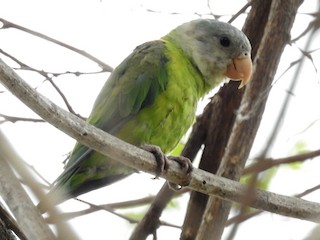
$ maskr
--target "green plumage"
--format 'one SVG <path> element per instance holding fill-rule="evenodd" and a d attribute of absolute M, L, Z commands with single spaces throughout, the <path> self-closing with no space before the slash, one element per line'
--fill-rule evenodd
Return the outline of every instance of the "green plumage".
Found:
<path fill-rule="evenodd" d="M 164 153 L 168 153 L 174 148 L 193 122 L 198 100 L 207 92 L 223 80 L 227 65 L 230 64 L 230 59 L 240 53 L 243 49 L 229 52 L 217 45 L 222 31 L 224 36 L 234 37 L 236 32 L 237 41 L 246 46 L 248 41 L 240 31 L 235 29 L 229 25 L 212 20 L 196 20 L 182 25 L 160 40 L 148 42 L 139 46 L 113 71 L 96 100 L 87 122 L 127 142 L 137 146 L 144 144 L 158 145 Z M 58 190 L 63 191 L 64 195 L 60 201 L 68 199 L 109 184 L 131 174 L 134 170 L 125 166 L 117 161 L 96 152 L 77 142 L 64 171 L 57 180 L 50 194 Z M 250 50 L 250 43 L 247 47 L 246 52 Z M 213 35 L 219 31 L 219 36 Z"/>

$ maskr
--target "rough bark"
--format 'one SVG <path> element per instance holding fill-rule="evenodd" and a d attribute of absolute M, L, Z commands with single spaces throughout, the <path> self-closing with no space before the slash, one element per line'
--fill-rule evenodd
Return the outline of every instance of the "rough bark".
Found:
<path fill-rule="evenodd" d="M 244 166 L 260 123 L 272 82 L 281 56 L 285 46 L 290 40 L 290 33 L 296 14 L 298 8 L 302 2 L 301 0 L 274 0 L 267 2 L 271 2 L 267 23 L 264 29 L 264 33 L 256 55 L 254 59 L 255 66 L 255 70 L 252 81 L 247 87 L 241 103 L 233 129 L 224 155 L 220 166 L 217 175 L 238 181 L 239 180 Z M 196 239 L 202 240 L 211 239 L 220 239 L 222 235 L 231 207 L 231 202 L 214 197 L 210 197 Z M 250 30 L 251 24 L 256 25 L 262 23 L 257 19 L 253 22 L 252 14 L 247 20 L 245 30 L 249 37 L 255 32 Z M 242 201 L 245 202 L 245 195 Z M 256 26 L 253 30 L 258 30 Z M 257 1 L 252 2 L 257 4 Z"/>
<path fill-rule="evenodd" d="M 205 149 L 200 162 L 199 168 L 215 174 L 218 169 L 230 136 L 235 120 L 236 115 L 243 95 L 243 91 L 236 91 L 232 85 L 226 85 L 216 94 L 221 96 L 219 103 L 221 107 L 217 111 L 213 111 L 212 120 L 211 124 L 208 125 L 208 133 L 205 144 Z M 249 14 L 243 30 L 251 41 L 252 47 L 252 56 L 254 59 L 264 32 L 264 28 L 268 19 L 268 17 L 271 1 L 261 0 L 257 0 L 252 2 L 251 10 Z M 195 239 L 198 231 L 209 196 L 198 192 L 192 192 L 190 198 L 186 215 L 180 239 L 187 240 Z"/>

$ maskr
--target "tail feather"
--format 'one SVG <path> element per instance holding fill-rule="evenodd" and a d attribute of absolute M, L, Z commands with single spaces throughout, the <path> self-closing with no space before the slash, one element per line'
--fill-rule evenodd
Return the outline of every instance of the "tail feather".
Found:
<path fill-rule="evenodd" d="M 37 206 L 37 207 L 41 213 L 44 213 L 51 209 L 55 206 L 65 201 L 83 194 L 88 192 L 105 186 L 111 184 L 124 178 L 132 174 L 130 172 L 129 174 L 125 174 L 112 176 L 108 176 L 104 178 L 95 180 L 86 181 L 76 188 L 72 189 L 68 189 L 63 187 L 60 185 L 55 185 L 48 193 L 45 197 L 44 199 L 41 199 Z"/>

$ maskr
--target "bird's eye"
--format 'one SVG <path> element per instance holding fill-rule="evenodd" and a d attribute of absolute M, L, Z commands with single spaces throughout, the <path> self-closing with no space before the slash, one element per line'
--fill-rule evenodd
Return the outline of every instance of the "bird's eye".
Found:
<path fill-rule="evenodd" d="M 220 43 L 223 47 L 227 47 L 230 46 L 230 41 L 228 37 L 221 37 L 220 39 Z"/>

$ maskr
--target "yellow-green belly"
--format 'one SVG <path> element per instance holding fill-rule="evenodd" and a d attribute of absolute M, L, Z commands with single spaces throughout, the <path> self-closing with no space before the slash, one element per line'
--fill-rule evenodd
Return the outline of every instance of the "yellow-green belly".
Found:
<path fill-rule="evenodd" d="M 168 153 L 174 148 L 193 122 L 197 103 L 197 99 L 190 93 L 192 89 L 180 89 L 180 94 L 176 91 L 175 86 L 171 87 L 169 82 L 168 89 L 159 96 L 153 105 L 145 108 L 136 116 L 122 127 L 119 131 L 115 133 L 116 136 L 130 143 L 138 146 L 142 144 L 151 144 L 160 146 L 163 152 Z"/>

